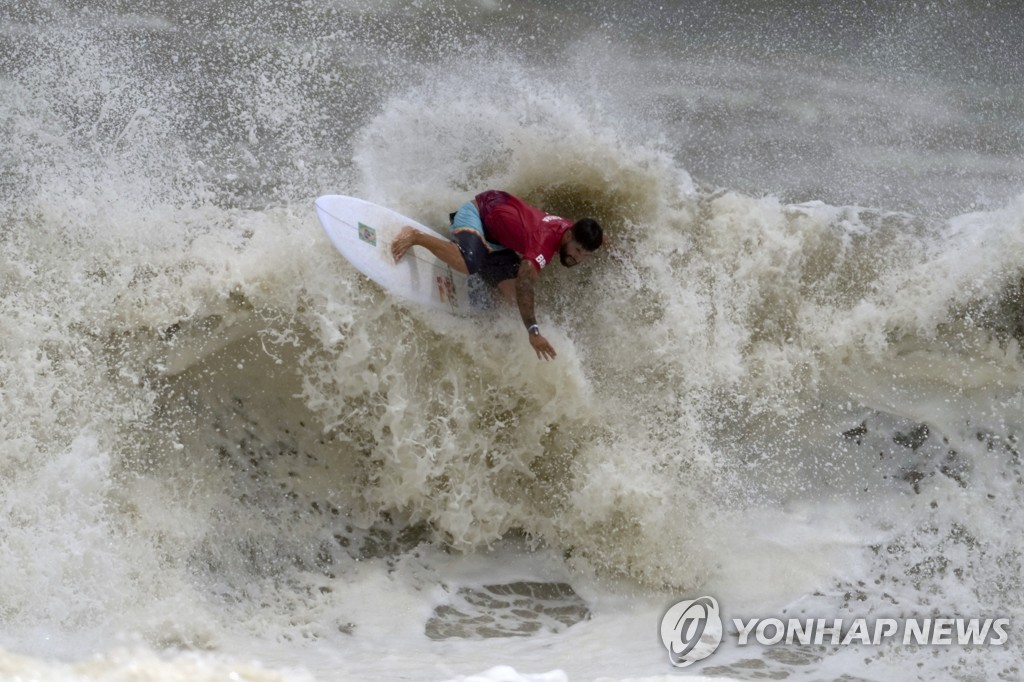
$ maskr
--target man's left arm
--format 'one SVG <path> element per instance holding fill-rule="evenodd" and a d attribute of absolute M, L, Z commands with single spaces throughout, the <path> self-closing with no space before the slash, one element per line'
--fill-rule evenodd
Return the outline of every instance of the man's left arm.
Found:
<path fill-rule="evenodd" d="M 529 340 L 539 359 L 549 360 L 556 357 L 556 352 L 547 340 L 540 334 L 535 315 L 535 285 L 539 278 L 539 272 L 530 260 L 522 260 L 516 280 L 516 299 L 523 322 L 529 332 Z"/>

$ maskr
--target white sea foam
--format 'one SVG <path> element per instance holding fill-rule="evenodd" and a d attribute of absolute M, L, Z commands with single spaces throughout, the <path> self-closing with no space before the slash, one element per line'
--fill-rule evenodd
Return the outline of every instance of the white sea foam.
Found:
<path fill-rule="evenodd" d="M 1024 374 L 1020 352 L 1024 198 L 946 221 L 869 208 L 761 197 L 693 181 L 677 135 L 659 120 L 630 123 L 639 101 L 613 101 L 576 46 L 558 63 L 439 41 L 428 27 L 415 35 L 437 48 L 425 57 L 405 42 L 379 54 L 353 24 L 381 16 L 413 31 L 402 12 L 360 9 L 309 41 L 237 40 L 250 16 L 215 4 L 209 30 L 182 16 L 125 18 L 106 29 L 94 18 L 61 15 L 36 36 L 17 31 L 16 71 L 0 101 L 10 146 L 2 166 L 0 412 L 0 584 L 0 670 L 29 679 L 353 679 L 660 679 L 672 671 L 656 629 L 669 603 L 711 592 L 737 617 L 932 614 L 1021 616 L 1020 539 L 1004 529 L 1021 511 L 1019 444 Z M 487 186 L 509 189 L 557 214 L 597 216 L 608 230 L 608 249 L 578 270 L 545 272 L 538 310 L 559 361 L 537 363 L 513 310 L 471 319 L 438 318 L 402 304 L 363 279 L 332 250 L 311 212 L 314 193 L 361 193 L 443 230 L 448 212 Z M 795 676 L 888 678 L 920 663 L 927 674 L 1006 673 L 1018 658 L 1013 640 L 1003 651 L 968 650 L 949 658 L 897 647 L 769 654 L 726 647 L 696 670 L 744 678 L 754 666 Z M 472 605 L 481 613 L 447 623 L 458 637 L 428 637 L 428 622 Z M 487 639 L 495 621 L 533 636 Z M 513 605 L 532 584 L 566 585 Z M 546 599 L 565 609 L 565 621 L 539 614 Z M 451 9 L 442 28 L 477 17 Z M 275 15 L 286 38 L 296 17 Z M 612 70 L 625 79 L 642 59 Z"/>

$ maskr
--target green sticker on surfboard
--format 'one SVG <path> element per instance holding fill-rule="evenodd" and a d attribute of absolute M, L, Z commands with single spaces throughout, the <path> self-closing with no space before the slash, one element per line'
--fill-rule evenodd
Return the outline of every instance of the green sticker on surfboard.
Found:
<path fill-rule="evenodd" d="M 360 240 L 374 246 L 377 246 L 376 230 L 373 228 L 359 221 L 358 226 L 358 234 Z"/>

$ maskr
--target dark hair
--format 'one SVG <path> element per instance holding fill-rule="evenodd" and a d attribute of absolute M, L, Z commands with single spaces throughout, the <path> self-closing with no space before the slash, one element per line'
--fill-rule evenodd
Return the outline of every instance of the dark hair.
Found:
<path fill-rule="evenodd" d="M 576 222 L 571 228 L 574 239 L 576 239 L 584 249 L 590 252 L 596 251 L 603 244 L 603 234 L 602 229 L 596 220 L 585 218 Z"/>

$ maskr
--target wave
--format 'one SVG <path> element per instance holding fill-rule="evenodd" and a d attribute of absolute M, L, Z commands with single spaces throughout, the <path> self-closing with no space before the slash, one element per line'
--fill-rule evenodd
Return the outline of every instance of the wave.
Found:
<path fill-rule="evenodd" d="M 695 182 L 666 146 L 525 65 L 460 54 L 430 79 L 381 98 L 379 112 L 347 121 L 349 157 L 324 159 L 320 116 L 277 138 L 319 104 L 298 95 L 303 79 L 258 61 L 252 71 L 275 76 L 241 98 L 262 102 L 246 136 L 257 150 L 243 173 L 222 174 L 247 153 L 227 131 L 251 114 L 231 115 L 202 143 L 182 129 L 199 114 L 175 112 L 181 96 L 171 85 L 140 100 L 145 73 L 119 68 L 88 39 L 75 52 L 21 70 L 5 112 L 29 134 L 14 138 L 18 168 L 6 170 L 0 274 L 3 402 L 3 583 L 4 643 L 31 650 L 38 632 L 57 626 L 71 648 L 90 649 L 112 624 L 164 645 L 215 648 L 230 632 L 298 629 L 311 639 L 344 630 L 350 615 L 324 595 L 368 557 L 392 562 L 424 543 L 472 554 L 510 537 L 561 553 L 576 572 L 631 580 L 647 589 L 689 589 L 721 578 L 722 556 L 795 568 L 808 547 L 828 555 L 844 543 L 880 546 L 849 581 L 888 574 L 904 605 L 945 605 L 972 589 L 985 606 L 1021 606 L 1007 578 L 1018 548 L 997 520 L 1020 511 L 1018 436 L 1021 430 L 1024 200 L 943 222 L 863 207 L 783 202 Z M 579 271 L 546 272 L 538 305 L 560 360 L 537 363 L 512 310 L 470 320 L 439 317 L 406 306 L 369 283 L 332 250 L 312 214 L 313 187 L 366 196 L 441 229 L 451 208 L 487 186 L 504 188 L 559 214 L 595 216 L 609 229 L 609 249 Z M 769 529 L 812 500 L 827 506 L 837 536 L 789 552 Z M 801 574 L 842 593 L 823 562 Z M 76 90 L 57 76 L 78 59 Z M 760 581 L 747 575 L 731 587 L 738 595 Z M 209 144 L 232 150 L 204 163 Z M 472 85 L 479 98 L 469 107 L 461 95 Z M 229 84 L 240 94 L 249 85 L 244 75 Z"/>

